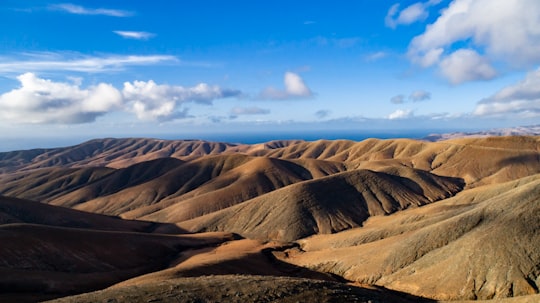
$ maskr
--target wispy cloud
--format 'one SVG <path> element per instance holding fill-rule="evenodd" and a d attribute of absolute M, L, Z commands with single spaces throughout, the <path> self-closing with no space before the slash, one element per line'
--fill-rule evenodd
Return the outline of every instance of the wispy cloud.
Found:
<path fill-rule="evenodd" d="M 18 73 L 44 71 L 65 71 L 88 72 L 92 73 L 110 71 L 121 70 L 128 66 L 149 65 L 157 64 L 165 62 L 176 62 L 180 61 L 176 57 L 167 55 L 134 55 L 120 56 L 116 55 L 102 56 L 87 56 L 75 53 L 28 53 L 21 59 L 4 58 L 0 64 L 0 73 Z"/>
<path fill-rule="evenodd" d="M 258 97 L 262 99 L 266 99 L 283 100 L 288 99 L 309 98 L 314 96 L 313 92 L 309 88 L 304 82 L 302 78 L 298 74 L 291 72 L 286 72 L 284 76 L 284 80 L 285 90 L 276 89 L 272 87 L 266 88 Z"/>
<path fill-rule="evenodd" d="M 319 110 L 315 112 L 315 116 L 319 119 L 323 119 L 328 117 L 331 113 L 331 111 L 329 110 Z"/>
<path fill-rule="evenodd" d="M 413 91 L 409 96 L 409 100 L 416 102 L 425 101 L 431 99 L 431 93 L 427 91 L 423 90 L 415 90 L 417 91 Z"/>
<path fill-rule="evenodd" d="M 73 14 L 82 15 L 100 15 L 116 17 L 127 17 L 135 15 L 133 12 L 129 11 L 115 9 L 97 8 L 87 8 L 82 6 L 69 3 L 64 3 L 62 4 L 58 4 L 50 5 L 49 8 L 53 10 L 58 10 L 66 12 Z"/>
<path fill-rule="evenodd" d="M 388 56 L 389 55 L 385 52 L 381 51 L 373 53 L 367 55 L 365 58 L 368 61 L 376 61 L 384 58 Z"/>
<path fill-rule="evenodd" d="M 129 39 L 143 40 L 147 40 L 155 36 L 155 34 L 153 33 L 141 31 L 112 31 L 116 34 L 124 38 Z"/>
<path fill-rule="evenodd" d="M 322 36 L 318 36 L 307 41 L 310 43 L 314 43 L 319 46 L 332 46 L 340 48 L 350 48 L 355 46 L 359 44 L 362 40 L 363 39 L 359 37 L 355 37 L 333 38 L 329 38 Z"/>
<path fill-rule="evenodd" d="M 425 101 L 431 99 L 431 93 L 427 91 L 423 90 L 417 90 L 412 92 L 411 92 L 407 99 L 406 95 L 401 94 L 394 96 L 390 99 L 390 102 L 396 104 L 402 104 L 406 102 L 408 99 L 408 101 L 417 102 Z"/>
<path fill-rule="evenodd" d="M 269 114 L 271 110 L 257 107 L 234 107 L 231 111 L 231 115 L 237 116 L 240 115 L 258 115 Z"/>
<path fill-rule="evenodd" d="M 403 104 L 405 102 L 406 98 L 404 95 L 401 94 L 399 95 L 394 96 L 390 99 L 391 103 L 398 104 Z"/>

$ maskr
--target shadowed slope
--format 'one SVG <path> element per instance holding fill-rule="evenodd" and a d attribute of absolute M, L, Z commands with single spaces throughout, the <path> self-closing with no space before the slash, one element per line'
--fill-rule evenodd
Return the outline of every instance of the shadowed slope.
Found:
<path fill-rule="evenodd" d="M 43 204 L 36 202 L 0 196 L 0 284 L 0 301 L 17 301 L 24 300 L 35 301 L 41 298 L 77 293 L 102 288 L 129 278 L 164 268 L 183 250 L 213 246 L 223 242 L 233 240 L 234 236 L 228 233 L 216 233 L 192 235 L 175 235 L 155 234 L 156 231 L 174 233 L 182 232 L 177 227 L 153 222 L 131 221 L 99 215 Z"/>
<path fill-rule="evenodd" d="M 295 278 L 245 275 L 220 275 L 218 276 L 205 276 L 194 278 L 180 278 L 162 281 L 153 281 L 139 285 L 115 286 L 101 291 L 58 299 L 50 302 L 66 303 L 73 302 L 81 303 L 90 302 L 104 302 L 111 298 L 115 298 L 115 302 L 222 302 L 253 303 L 276 302 L 290 303 L 301 302 L 318 302 L 322 303 L 339 302 L 357 302 L 361 303 L 384 302 L 406 303 L 411 302 L 432 302 L 434 301 L 376 288 L 362 288 L 335 282 Z"/>
<path fill-rule="evenodd" d="M 409 171 L 413 178 L 406 178 L 394 175 L 366 170 L 359 170 L 336 174 L 326 177 L 294 184 L 250 200 L 230 208 L 178 224 L 183 228 L 194 231 L 226 230 L 236 232 L 249 237 L 276 239 L 287 241 L 298 239 L 317 233 L 331 233 L 359 226 L 371 215 L 384 215 L 413 206 L 418 206 L 448 197 L 459 191 L 462 185 L 460 180 L 435 176 L 425 172 L 402 168 Z"/>
<path fill-rule="evenodd" d="M 21 223 L 37 224 L 50 226 L 76 228 L 83 228 L 99 230 L 129 231 L 138 232 L 150 232 L 158 228 L 163 231 L 167 230 L 177 233 L 182 231 L 178 228 L 171 225 L 151 222 L 124 220 L 118 218 L 95 214 L 88 213 L 66 208 L 48 205 L 32 201 L 0 196 L 0 224 Z"/>
<path fill-rule="evenodd" d="M 298 163 L 276 159 L 246 156 L 247 155 L 237 155 L 211 156 L 188 162 L 173 169 L 167 173 L 148 182 L 119 191 L 111 195 L 105 195 L 76 206 L 77 209 L 113 215 L 121 215 L 127 218 L 141 218 L 169 222 L 176 222 L 192 218 L 219 210 L 285 186 L 308 179 L 345 170 L 343 164 L 312 160 Z"/>
<path fill-rule="evenodd" d="M 223 234 L 189 235 L 173 236 L 139 233 L 118 232 L 63 228 L 26 224 L 8 224 L 0 226 L 0 240 L 3 244 L 0 248 L 0 297 L 14 297 L 16 292 L 22 297 L 41 294 L 46 295 L 55 294 L 59 296 L 99 289 L 135 276 L 164 268 L 181 250 L 214 245 L 232 239 L 231 235 Z"/>
<path fill-rule="evenodd" d="M 224 209 L 283 187 L 299 182 L 340 172 L 346 169 L 343 164 L 314 160 L 293 162 L 263 157 L 252 158 L 247 162 L 207 182 L 196 189 L 179 197 L 168 198 L 157 204 L 147 208 L 137 210 L 124 216 L 128 218 L 138 218 L 163 222 L 178 222 L 190 219 Z M 146 216 L 134 215 L 144 213 L 150 213 Z"/>
<path fill-rule="evenodd" d="M 334 273 L 350 280 L 379 285 L 417 295 L 440 299 L 486 299 L 496 297 L 517 296 L 537 293 L 540 285 L 540 253 L 538 246 L 540 239 L 540 174 L 530 177 L 494 186 L 487 186 L 465 191 L 452 198 L 417 209 L 412 209 L 385 217 L 373 217 L 360 229 L 354 229 L 333 235 L 312 237 L 301 241 L 304 253 L 291 251 L 285 261 L 315 270 Z"/>
<path fill-rule="evenodd" d="M 134 186 L 156 178 L 183 163 L 180 159 L 164 158 L 133 165 L 127 168 L 117 170 L 109 168 L 99 167 L 77 168 L 45 168 L 0 176 L 0 191 L 3 195 L 42 201 L 57 205 L 72 207 L 77 204 L 97 197 L 114 193 L 128 187 Z"/>

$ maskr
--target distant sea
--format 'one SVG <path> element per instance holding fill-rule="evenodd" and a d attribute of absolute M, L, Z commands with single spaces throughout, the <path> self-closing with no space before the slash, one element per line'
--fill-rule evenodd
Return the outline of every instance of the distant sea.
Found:
<path fill-rule="evenodd" d="M 370 138 L 388 139 L 395 138 L 402 138 L 421 139 L 432 133 L 442 133 L 434 130 L 380 131 L 353 131 L 349 130 L 341 131 L 326 131 L 303 131 L 277 132 L 229 133 L 209 133 L 209 132 L 193 134 L 150 134 L 122 136 L 117 136 L 111 135 L 110 137 L 120 138 L 125 137 L 142 137 L 172 140 L 201 140 L 221 142 L 236 143 L 253 144 L 266 142 L 274 140 L 297 140 L 314 141 L 322 139 L 331 140 L 345 139 L 346 140 L 360 141 Z M 42 137 L 40 138 L 1 138 L 0 143 L 0 152 L 41 148 L 49 148 L 64 147 L 79 144 L 89 140 L 98 138 L 66 137 Z"/>
<path fill-rule="evenodd" d="M 301 131 L 289 132 L 268 132 L 246 133 L 229 133 L 213 134 L 209 133 L 199 134 L 193 137 L 186 137 L 169 135 L 165 136 L 153 136 L 158 138 L 174 140 L 181 139 L 197 139 L 211 141 L 234 143 L 254 144 L 277 140 L 297 140 L 314 141 L 323 139 L 326 140 L 338 140 L 340 139 L 356 141 L 361 141 L 370 138 L 386 139 L 399 138 L 421 139 L 433 133 L 433 131 L 419 130 L 417 131 L 409 131 L 405 132 L 399 131 L 357 132 L 359 131 L 321 131 L 317 132 L 313 131 L 299 132 Z"/>

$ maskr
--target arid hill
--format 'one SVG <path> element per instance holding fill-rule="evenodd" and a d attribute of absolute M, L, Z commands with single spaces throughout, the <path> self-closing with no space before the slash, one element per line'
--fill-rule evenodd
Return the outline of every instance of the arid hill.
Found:
<path fill-rule="evenodd" d="M 313 298 L 331 302 L 348 297 L 366 301 L 468 300 L 514 298 L 520 302 L 538 298 L 540 281 L 540 137 L 528 136 L 462 138 L 436 142 L 417 141 L 408 139 L 349 141 L 276 141 L 254 145 L 219 143 L 193 140 L 179 141 L 148 139 L 110 139 L 94 140 L 70 147 L 0 153 L 0 233 L 2 237 L 0 289 L 12 292 L 1 295 L 4 300 L 50 298 L 100 289 L 115 284 L 106 290 L 64 300 L 89 301 L 121 296 L 125 302 L 133 300 L 146 301 L 166 296 L 176 299 L 242 302 L 291 301 Z M 194 292 L 181 290 L 207 289 L 209 281 L 223 286 L 223 292 Z M 351 287 L 348 282 L 365 288 Z"/>

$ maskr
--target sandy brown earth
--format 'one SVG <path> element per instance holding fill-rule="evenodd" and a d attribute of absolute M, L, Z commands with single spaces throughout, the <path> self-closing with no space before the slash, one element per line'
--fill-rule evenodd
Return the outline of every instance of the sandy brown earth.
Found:
<path fill-rule="evenodd" d="M 64 302 L 118 301 L 123 302 L 219 302 L 292 302 L 301 301 L 336 302 L 393 302 L 491 300 L 495 302 L 536 302 L 540 286 L 540 137 L 528 136 L 461 138 L 437 142 L 416 141 L 407 139 L 351 141 L 277 141 L 253 145 L 190 141 L 172 141 L 148 139 L 106 139 L 90 141 L 73 147 L 0 153 L 0 297 L 1 302 L 35 301 L 109 288 L 74 298 L 66 298 Z"/>

